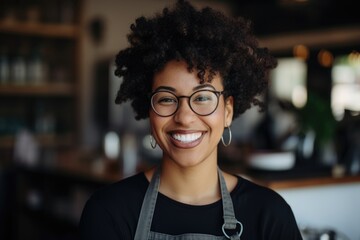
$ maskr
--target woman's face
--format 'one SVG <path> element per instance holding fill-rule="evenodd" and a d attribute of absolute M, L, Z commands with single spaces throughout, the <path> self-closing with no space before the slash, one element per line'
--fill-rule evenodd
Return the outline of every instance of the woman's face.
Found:
<path fill-rule="evenodd" d="M 220 140 L 225 126 L 230 126 L 233 112 L 233 101 L 232 97 L 228 97 L 225 102 L 223 95 L 220 95 L 218 106 L 214 112 L 207 116 L 201 116 L 193 112 L 188 103 L 188 98 L 179 98 L 179 107 L 174 115 L 166 117 L 159 116 L 151 108 L 149 115 L 153 135 L 159 145 L 163 151 L 163 161 L 183 167 L 195 166 L 206 161 L 214 161 L 216 164 L 217 156 L 217 145 Z M 222 81 L 219 75 L 215 76 L 211 83 L 199 84 L 200 80 L 197 76 L 197 71 L 189 72 L 185 62 L 173 60 L 167 63 L 162 71 L 155 74 L 153 82 L 152 91 L 166 90 L 171 92 L 177 96 L 189 96 L 194 92 L 198 90 L 207 90 L 224 91 Z"/>

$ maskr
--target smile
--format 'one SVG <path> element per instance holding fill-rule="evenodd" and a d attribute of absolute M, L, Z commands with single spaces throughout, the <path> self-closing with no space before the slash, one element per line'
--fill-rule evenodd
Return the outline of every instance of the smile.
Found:
<path fill-rule="evenodd" d="M 175 133 L 171 135 L 173 139 L 174 139 L 183 143 L 190 143 L 196 141 L 201 138 L 202 134 L 201 132 L 197 132 L 195 133 L 183 134 Z"/>

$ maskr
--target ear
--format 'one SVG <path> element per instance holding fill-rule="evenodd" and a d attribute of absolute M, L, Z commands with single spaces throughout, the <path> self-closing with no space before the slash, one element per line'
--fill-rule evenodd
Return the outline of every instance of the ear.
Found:
<path fill-rule="evenodd" d="M 234 108 L 233 109 L 234 100 L 232 96 L 230 96 L 225 99 L 225 126 L 227 127 L 231 125 L 232 121 Z"/>

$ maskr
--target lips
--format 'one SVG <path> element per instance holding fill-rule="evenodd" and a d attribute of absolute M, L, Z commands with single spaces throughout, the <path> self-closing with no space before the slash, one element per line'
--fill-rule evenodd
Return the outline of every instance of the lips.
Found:
<path fill-rule="evenodd" d="M 184 148 L 188 148 L 197 146 L 201 141 L 202 138 L 204 134 L 203 132 L 171 132 L 170 134 L 172 143 L 178 147 Z"/>
<path fill-rule="evenodd" d="M 196 133 L 184 134 L 180 134 L 178 133 L 172 134 L 172 136 L 174 139 L 184 143 L 187 143 L 195 141 L 199 139 L 202 135 L 201 131 Z"/>

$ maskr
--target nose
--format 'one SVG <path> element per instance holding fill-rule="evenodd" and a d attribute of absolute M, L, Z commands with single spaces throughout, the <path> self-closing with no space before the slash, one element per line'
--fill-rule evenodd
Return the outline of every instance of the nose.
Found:
<path fill-rule="evenodd" d="M 175 114 L 174 113 L 174 118 L 175 122 L 185 125 L 189 124 L 193 122 L 196 116 L 196 112 L 195 114 L 190 107 L 189 102 L 189 98 L 182 98 L 180 99 L 179 100 L 179 105 L 177 110 Z"/>

